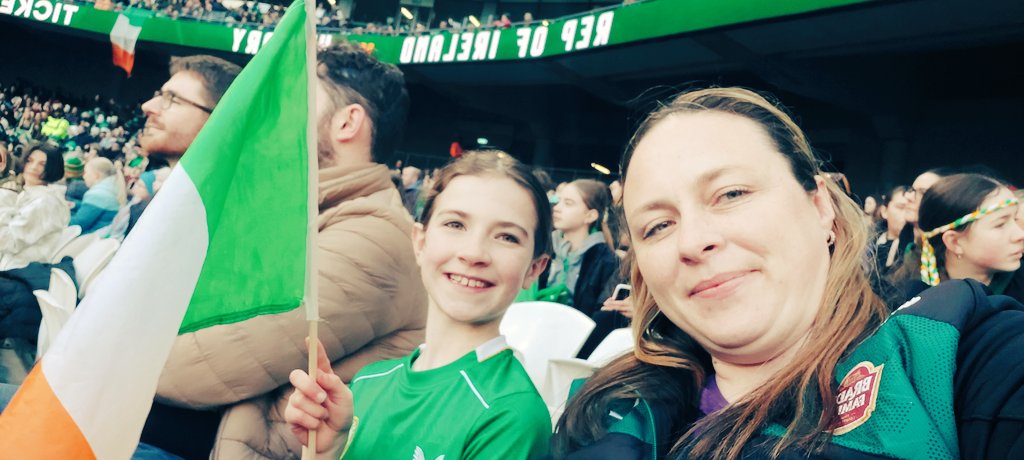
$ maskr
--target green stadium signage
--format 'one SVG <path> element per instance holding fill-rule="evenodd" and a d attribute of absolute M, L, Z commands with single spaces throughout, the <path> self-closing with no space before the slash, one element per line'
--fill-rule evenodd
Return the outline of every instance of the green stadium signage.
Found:
<path fill-rule="evenodd" d="M 49 0 L 0 0 L 0 14 L 2 14 L 31 19 L 42 22 L 47 22 L 69 26 L 79 9 L 79 5 L 50 2 Z"/>
<path fill-rule="evenodd" d="M 541 25 L 532 27 L 528 26 L 507 30 L 497 29 L 405 37 L 402 42 L 398 63 L 405 64 L 476 61 L 502 59 L 520 59 L 528 57 L 543 57 L 548 49 L 549 26 Z M 561 22 L 557 47 L 564 48 L 564 52 L 574 51 L 607 45 L 613 25 L 615 11 L 606 11 L 599 14 L 593 14 L 566 20 Z"/>
<path fill-rule="evenodd" d="M 320 33 L 319 46 L 329 46 L 333 41 L 348 40 L 359 42 L 383 61 L 398 64 L 436 64 L 468 62 L 525 60 L 587 51 L 604 47 L 674 35 L 873 1 L 869 0 L 722 0 L 711 2 L 704 0 L 653 0 L 646 2 L 628 5 L 505 29 L 483 29 L 454 32 L 449 31 L 407 36 L 351 35 Z M 268 29 L 152 16 L 143 24 L 139 42 L 153 42 L 253 55 L 269 40 L 274 31 Z M 19 20 L 39 22 L 108 35 L 119 13 L 96 9 L 91 6 L 45 0 L 0 0 L 0 21 L 4 15 Z"/>

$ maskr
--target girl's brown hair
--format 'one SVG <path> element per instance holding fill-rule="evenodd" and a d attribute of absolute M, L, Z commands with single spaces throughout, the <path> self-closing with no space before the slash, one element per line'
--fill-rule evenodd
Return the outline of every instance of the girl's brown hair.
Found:
<path fill-rule="evenodd" d="M 920 202 L 918 223 L 922 231 L 926 232 L 934 230 L 978 209 L 989 196 L 1006 186 L 995 179 L 979 174 L 954 174 L 941 179 L 925 192 Z M 946 256 L 946 248 L 941 233 L 930 237 L 929 242 L 934 249 L 937 265 L 941 280 L 948 280 L 948 274 L 945 268 Z M 953 229 L 959 232 L 966 231 L 974 222 L 969 222 Z"/>
<path fill-rule="evenodd" d="M 590 226 L 592 231 L 601 230 L 606 242 L 610 249 L 615 249 L 615 245 L 610 232 L 607 221 L 607 216 L 609 208 L 611 204 L 611 195 L 608 186 L 602 182 L 591 179 L 577 179 L 569 184 L 579 190 L 584 206 L 598 212 L 598 216 L 596 221 Z"/>
<path fill-rule="evenodd" d="M 674 454 L 685 452 L 692 458 L 737 459 L 745 446 L 769 423 L 779 422 L 787 428 L 772 450 L 773 457 L 792 445 L 812 450 L 824 445 L 836 420 L 835 365 L 858 343 L 869 335 L 885 318 L 888 310 L 871 288 L 863 262 L 870 234 L 859 207 L 831 180 L 824 183 L 836 212 L 832 231 L 836 234 L 823 299 L 807 340 L 794 359 L 758 389 L 728 407 L 691 425 L 682 426 L 668 442 Z M 594 441 L 605 433 L 601 422 L 610 401 L 626 397 L 662 400 L 695 418 L 701 390 L 712 369 L 709 356 L 692 338 L 664 317 L 649 290 L 635 260 L 631 271 L 635 308 L 633 328 L 636 339 L 634 354 L 618 359 L 592 377 L 570 403 L 556 427 L 555 454 L 562 454 Z M 743 88 L 709 88 L 683 93 L 648 116 L 630 141 L 622 163 L 622 176 L 627 182 L 629 163 L 635 148 L 653 126 L 676 114 L 706 111 L 725 112 L 753 120 L 766 130 L 780 154 L 786 158 L 797 181 L 809 194 L 817 189 L 816 178 L 823 172 L 802 130 L 784 110 L 763 95 Z"/>
<path fill-rule="evenodd" d="M 551 239 L 552 227 L 552 211 L 546 192 L 532 172 L 531 169 L 507 153 L 496 150 L 484 150 L 480 151 L 469 151 L 451 162 L 441 170 L 432 187 L 426 191 L 424 206 L 420 219 L 421 223 L 425 226 L 429 223 L 436 198 L 454 178 L 461 176 L 483 176 L 492 175 L 511 179 L 530 193 L 537 215 L 537 226 L 535 230 L 533 258 L 536 259 L 543 255 L 549 255 L 553 252 Z"/>

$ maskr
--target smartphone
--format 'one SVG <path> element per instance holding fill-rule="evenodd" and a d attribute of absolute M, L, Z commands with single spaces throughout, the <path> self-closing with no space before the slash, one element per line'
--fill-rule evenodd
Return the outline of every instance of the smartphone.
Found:
<path fill-rule="evenodd" d="M 627 284 L 618 284 L 615 289 L 613 293 L 612 298 L 617 301 L 621 301 L 627 299 L 631 294 L 631 286 Z"/>

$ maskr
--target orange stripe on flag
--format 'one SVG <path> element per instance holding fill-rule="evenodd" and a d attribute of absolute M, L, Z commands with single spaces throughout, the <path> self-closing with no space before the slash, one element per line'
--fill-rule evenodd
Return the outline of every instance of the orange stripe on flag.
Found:
<path fill-rule="evenodd" d="M 130 52 L 114 44 L 112 45 L 113 53 L 113 61 L 114 65 L 125 70 L 130 78 L 134 63 L 134 52 Z"/>
<path fill-rule="evenodd" d="M 95 460 L 96 457 L 84 436 L 53 391 L 42 371 L 42 365 L 36 365 L 26 379 L 8 407 L 0 415 L 0 450 L 6 458 Z"/>

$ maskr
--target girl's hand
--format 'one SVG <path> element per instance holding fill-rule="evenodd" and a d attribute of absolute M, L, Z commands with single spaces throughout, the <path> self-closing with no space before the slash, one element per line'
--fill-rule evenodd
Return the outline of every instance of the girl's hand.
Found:
<path fill-rule="evenodd" d="M 601 310 L 606 311 L 615 311 L 628 318 L 632 318 L 633 316 L 634 308 L 630 297 L 620 301 L 616 300 L 612 297 L 609 297 L 602 306 Z"/>
<path fill-rule="evenodd" d="M 314 429 L 317 433 L 316 452 L 320 453 L 341 447 L 335 445 L 336 441 L 340 441 L 339 434 L 348 430 L 351 426 L 353 418 L 353 400 L 351 391 L 333 371 L 323 344 L 318 341 L 317 347 L 318 353 L 318 372 L 315 380 L 304 371 L 296 369 L 290 375 L 290 380 L 295 389 L 289 398 L 284 417 L 298 441 L 304 446 L 308 446 L 308 432 Z"/>

